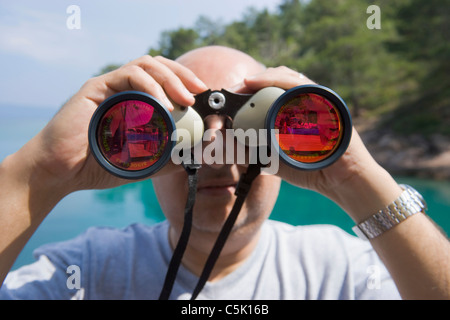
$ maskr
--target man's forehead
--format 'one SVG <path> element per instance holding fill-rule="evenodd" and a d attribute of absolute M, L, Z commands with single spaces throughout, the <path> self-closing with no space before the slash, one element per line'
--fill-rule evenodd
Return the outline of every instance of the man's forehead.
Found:
<path fill-rule="evenodd" d="M 196 49 L 189 52 L 177 59 L 177 61 L 191 70 L 209 87 L 216 90 L 233 86 L 242 81 L 246 77 L 264 71 L 264 66 L 243 52 L 229 48 L 217 46 Z"/>

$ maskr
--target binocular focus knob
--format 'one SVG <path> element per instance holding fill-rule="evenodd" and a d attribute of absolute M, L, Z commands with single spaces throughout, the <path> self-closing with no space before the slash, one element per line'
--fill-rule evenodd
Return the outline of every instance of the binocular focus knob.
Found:
<path fill-rule="evenodd" d="M 223 108 L 225 106 L 226 100 L 225 96 L 220 92 L 216 91 L 211 93 L 208 99 L 208 103 L 211 108 L 215 110 L 219 110 Z"/>

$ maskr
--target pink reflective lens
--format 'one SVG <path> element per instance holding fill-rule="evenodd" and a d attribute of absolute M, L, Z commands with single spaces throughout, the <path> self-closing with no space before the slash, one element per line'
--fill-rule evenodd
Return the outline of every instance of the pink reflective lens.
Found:
<path fill-rule="evenodd" d="M 145 169 L 151 166 L 160 158 L 168 144 L 169 136 L 167 125 L 161 114 L 151 105 L 145 102 L 134 100 L 127 100 L 117 104 L 112 107 L 105 113 L 100 122 L 97 135 L 98 144 L 103 155 L 111 164 L 121 169 L 135 171 Z"/>
<path fill-rule="evenodd" d="M 312 163 L 320 161 L 326 158 L 333 153 L 339 142 L 342 136 L 342 127 L 338 111 L 334 105 L 324 97 L 316 94 L 309 93 L 301 94 L 290 100 L 280 108 L 276 116 L 275 123 L 275 127 L 279 132 L 276 137 L 281 150 L 292 159 L 301 162 L 308 163 Z"/>

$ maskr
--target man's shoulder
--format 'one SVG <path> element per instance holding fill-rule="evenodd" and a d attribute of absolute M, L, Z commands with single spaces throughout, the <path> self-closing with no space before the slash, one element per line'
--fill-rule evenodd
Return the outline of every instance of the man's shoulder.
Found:
<path fill-rule="evenodd" d="M 133 224 L 123 228 L 105 227 L 92 227 L 73 239 L 44 245 L 34 251 L 37 261 L 31 265 L 25 266 L 9 274 L 5 282 L 6 286 L 0 293 L 0 298 L 45 299 L 66 299 L 83 297 L 87 299 L 120 299 L 136 297 L 148 297 L 148 284 L 157 283 L 162 276 L 159 270 L 164 270 L 166 261 L 170 255 L 170 247 L 167 236 L 168 226 L 165 222 L 153 225 Z M 76 288 L 67 286 L 68 276 L 70 272 L 81 281 L 81 291 Z M 140 284 L 141 282 L 147 284 L 144 288 L 138 285 L 134 286 L 129 284 Z M 143 290 L 135 292 L 129 288 L 138 288 Z M 148 272 L 150 266 L 153 272 Z M 68 269 L 75 266 L 77 269 Z"/>
<path fill-rule="evenodd" d="M 303 275 L 297 280 L 307 279 L 308 291 L 307 297 L 314 299 L 355 299 L 398 298 L 397 292 L 387 271 L 368 241 L 364 241 L 348 233 L 344 230 L 334 225 L 314 225 L 294 226 L 281 222 L 268 220 L 264 225 L 263 237 L 267 238 L 268 250 L 272 259 L 277 261 L 275 268 L 280 268 L 285 276 L 289 274 L 290 279 Z M 366 286 L 368 279 L 368 271 L 375 270 L 379 271 L 379 278 L 383 283 L 383 290 L 372 291 Z"/>
<path fill-rule="evenodd" d="M 96 226 L 88 228 L 86 231 L 74 238 L 64 241 L 46 244 L 35 250 L 34 256 L 37 257 L 43 254 L 48 255 L 58 252 L 65 252 L 70 255 L 80 254 L 87 250 L 91 251 L 106 252 L 121 250 L 125 250 L 131 246 L 139 246 L 155 242 L 158 238 L 160 241 L 164 234 L 167 234 L 168 226 L 166 222 L 162 222 L 154 225 L 147 225 L 136 223 L 121 228 L 117 227 L 110 227 Z"/>
<path fill-rule="evenodd" d="M 331 238 L 342 238 L 351 241 L 356 240 L 357 242 L 361 241 L 353 235 L 351 235 L 341 228 L 337 226 L 328 224 L 300 225 L 292 225 L 284 222 L 272 220 L 267 220 L 263 227 L 274 231 L 274 232 L 282 234 L 288 237 L 297 237 L 326 239 Z"/>
<path fill-rule="evenodd" d="M 168 225 L 167 220 L 163 222 L 157 223 L 152 225 L 148 225 L 140 223 L 134 223 L 129 225 L 125 227 L 92 227 L 86 230 L 84 237 L 94 240 L 104 242 L 108 242 L 113 243 L 117 241 L 135 241 L 132 239 L 139 238 L 147 238 L 160 237 L 168 232 Z"/>
<path fill-rule="evenodd" d="M 263 227 L 263 232 L 267 237 L 271 237 L 274 244 L 293 251 L 302 255 L 327 256 L 343 255 L 350 256 L 357 253 L 361 254 L 373 250 L 369 243 L 358 238 L 348 233 L 341 228 L 334 225 L 321 224 L 315 225 L 305 225 L 295 226 L 283 222 L 268 220 Z"/>

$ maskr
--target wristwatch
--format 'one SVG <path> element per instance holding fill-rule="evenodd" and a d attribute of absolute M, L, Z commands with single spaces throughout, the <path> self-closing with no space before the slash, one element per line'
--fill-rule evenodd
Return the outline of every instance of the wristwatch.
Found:
<path fill-rule="evenodd" d="M 415 189 L 408 185 L 402 184 L 399 186 L 404 190 L 398 198 L 386 207 L 364 221 L 352 228 L 356 235 L 363 239 L 368 240 L 377 237 L 414 214 L 421 212 L 425 212 L 427 209 L 427 204 L 423 198 Z"/>

